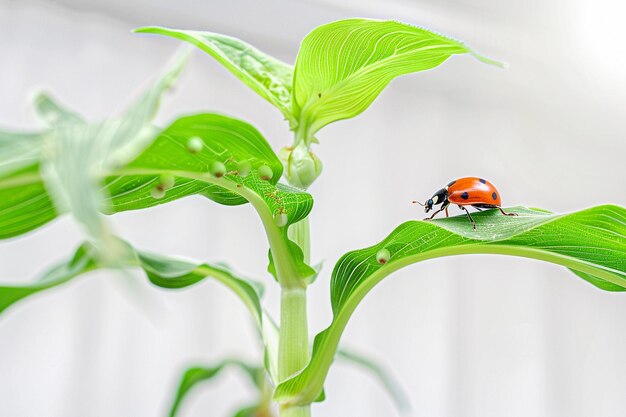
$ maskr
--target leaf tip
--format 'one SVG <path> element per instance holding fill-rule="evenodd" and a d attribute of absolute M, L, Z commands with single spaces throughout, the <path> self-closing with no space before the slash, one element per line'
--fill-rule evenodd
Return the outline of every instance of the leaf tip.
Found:
<path fill-rule="evenodd" d="M 159 33 L 159 31 L 161 31 L 165 29 L 165 28 L 157 26 L 145 26 L 137 28 L 136 28 L 131 31 L 131 33 Z"/>
<path fill-rule="evenodd" d="M 509 66 L 508 63 L 502 62 L 489 58 L 478 53 L 472 50 L 469 50 L 469 52 L 474 58 L 483 63 L 490 65 L 495 66 L 502 69 L 508 69 Z"/>

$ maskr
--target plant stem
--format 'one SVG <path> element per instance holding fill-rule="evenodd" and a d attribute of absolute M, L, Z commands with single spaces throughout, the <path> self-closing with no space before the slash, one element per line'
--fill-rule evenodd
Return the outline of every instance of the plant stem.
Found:
<path fill-rule="evenodd" d="M 310 417 L 311 415 L 310 408 L 310 404 L 305 406 L 299 406 L 280 408 L 280 417 Z"/>
<path fill-rule="evenodd" d="M 309 358 L 309 350 L 306 297 L 306 288 L 283 288 L 281 295 L 281 310 L 280 333 L 278 356 L 278 378 L 281 383 L 301 370 L 307 365 Z M 290 407 L 286 405 L 281 407 L 280 417 L 310 417 L 310 405 Z"/>
<path fill-rule="evenodd" d="M 309 357 L 308 334 L 306 303 L 306 288 L 284 288 L 281 294 L 281 314 L 280 329 L 278 375 L 281 382 L 292 376 L 303 368 L 308 363 Z"/>

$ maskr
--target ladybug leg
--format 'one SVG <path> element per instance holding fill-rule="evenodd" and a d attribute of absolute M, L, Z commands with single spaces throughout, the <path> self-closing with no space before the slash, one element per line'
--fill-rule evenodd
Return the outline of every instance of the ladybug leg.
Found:
<path fill-rule="evenodd" d="M 433 213 L 430 217 L 423 219 L 424 220 L 429 221 L 427 220 L 432 220 L 435 216 L 436 215 L 442 211 L 446 209 L 443 207 Z"/>
<path fill-rule="evenodd" d="M 448 205 L 447 207 L 446 205 L 445 210 L 446 217 L 449 217 L 448 209 Z"/>
<path fill-rule="evenodd" d="M 461 209 L 465 211 L 472 225 L 474 230 L 476 229 L 476 224 L 471 215 L 469 211 L 463 206 L 459 206 Z"/>
<path fill-rule="evenodd" d="M 519 214 L 515 213 L 508 213 L 504 211 L 501 207 L 498 207 L 498 208 L 503 215 L 512 216 L 516 216 Z"/>

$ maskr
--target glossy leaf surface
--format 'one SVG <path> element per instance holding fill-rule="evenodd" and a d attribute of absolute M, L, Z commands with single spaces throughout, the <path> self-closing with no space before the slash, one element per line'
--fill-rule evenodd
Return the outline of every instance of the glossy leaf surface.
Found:
<path fill-rule="evenodd" d="M 371 374 L 382 386 L 393 401 L 398 410 L 402 412 L 407 411 L 411 408 L 405 391 L 401 387 L 401 385 L 387 369 L 375 359 L 364 354 L 353 350 L 342 349 L 338 349 L 336 357 L 340 360 L 359 368 L 366 372 Z"/>
<path fill-rule="evenodd" d="M 302 135 L 310 140 L 319 129 L 332 122 L 353 117 L 364 111 L 393 79 L 402 75 L 434 68 L 455 54 L 474 53 L 462 43 L 427 30 L 400 22 L 363 19 L 346 19 L 319 26 L 306 36 L 302 43 L 295 66 L 294 85 L 294 113 L 299 122 L 299 128 L 303 130 Z"/>
<path fill-rule="evenodd" d="M 194 45 L 210 55 L 243 82 L 258 94 L 279 109 L 288 121 L 293 122 L 291 99 L 292 89 L 293 67 L 273 57 L 238 39 L 224 35 L 208 32 L 170 29 L 159 27 L 146 27 L 135 30 L 135 32 L 157 34 L 172 37 Z"/>
<path fill-rule="evenodd" d="M 616 206 L 604 205 L 568 214 L 552 214 L 542 210 L 536 210 L 519 207 L 508 210 L 519 214 L 515 217 L 503 216 L 495 209 L 473 215 L 477 230 L 473 230 L 465 215 L 428 222 L 422 221 L 410 221 L 402 224 L 381 242 L 371 247 L 347 253 L 338 262 L 333 271 L 331 283 L 331 301 L 333 312 L 333 321 L 328 328 L 316 336 L 311 361 L 301 373 L 278 386 L 275 397 L 279 402 L 296 403 L 310 403 L 319 393 L 338 346 L 341 335 L 350 317 L 366 294 L 379 282 L 396 270 L 420 261 L 439 257 L 466 254 L 497 254 L 518 256 L 542 260 L 568 267 L 601 289 L 619 291 L 626 289 L 626 209 Z M 381 265 L 376 259 L 376 254 L 384 249 L 390 252 L 389 261 Z"/>

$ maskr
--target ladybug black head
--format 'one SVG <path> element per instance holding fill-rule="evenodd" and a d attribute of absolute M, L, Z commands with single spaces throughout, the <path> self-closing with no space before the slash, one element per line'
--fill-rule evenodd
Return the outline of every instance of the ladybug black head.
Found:
<path fill-rule="evenodd" d="M 434 194 L 424 205 L 426 214 L 427 213 L 432 209 L 434 205 L 438 205 L 443 204 L 447 202 L 448 194 L 447 189 L 443 188 L 434 193 Z"/>
<path fill-rule="evenodd" d="M 432 198 L 428 200 L 427 200 L 424 205 L 425 209 L 425 213 L 428 213 L 431 209 L 432 211 L 433 203 L 434 203 Z"/>

